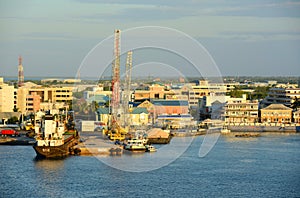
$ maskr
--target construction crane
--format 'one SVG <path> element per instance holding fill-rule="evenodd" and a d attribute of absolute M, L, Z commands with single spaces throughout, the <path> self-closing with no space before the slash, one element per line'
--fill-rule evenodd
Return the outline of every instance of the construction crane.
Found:
<path fill-rule="evenodd" d="M 120 30 L 115 30 L 114 33 L 114 58 L 112 66 L 112 96 L 111 100 L 112 120 L 114 122 L 118 121 L 118 111 L 120 103 L 120 32 L 121 34 Z"/>
<path fill-rule="evenodd" d="M 112 66 L 112 87 L 111 108 L 111 124 L 110 129 L 106 132 L 110 139 L 113 140 L 121 140 L 125 139 L 126 130 L 120 127 L 120 121 L 119 117 L 120 111 L 120 37 L 121 31 L 117 29 L 117 30 L 114 31 L 114 58 Z"/>
<path fill-rule="evenodd" d="M 130 91 L 132 68 L 132 51 L 128 51 L 127 55 L 125 73 L 125 80 L 123 96 L 122 100 L 123 112 L 123 119 L 122 126 L 124 126 L 124 128 L 130 126 L 129 110 L 128 103 L 130 99 Z"/>

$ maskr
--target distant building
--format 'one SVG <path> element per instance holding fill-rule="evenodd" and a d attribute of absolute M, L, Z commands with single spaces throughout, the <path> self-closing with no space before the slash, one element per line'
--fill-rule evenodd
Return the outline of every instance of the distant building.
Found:
<path fill-rule="evenodd" d="M 40 96 L 35 92 L 31 93 L 31 94 L 26 96 L 26 111 L 29 112 L 36 112 L 40 110 Z"/>
<path fill-rule="evenodd" d="M 163 114 L 176 115 L 187 114 L 189 113 L 188 102 L 189 101 L 173 100 L 153 100 L 151 101 L 154 106 L 154 111 L 155 117 Z"/>
<path fill-rule="evenodd" d="M 143 125 L 147 125 L 149 121 L 148 117 L 149 115 L 148 110 L 147 112 L 147 108 L 133 108 L 132 110 L 131 108 L 130 117 L 131 123 L 129 124 L 137 126 Z"/>
<path fill-rule="evenodd" d="M 130 125 L 140 126 L 143 125 L 147 125 L 149 121 L 148 114 L 148 112 L 146 108 L 133 108 L 131 109 L 130 110 L 130 118 L 129 116 L 130 121 Z M 97 112 L 96 112 L 98 117 L 98 121 L 105 122 L 103 123 L 109 124 L 111 118 L 111 114 L 110 113 L 109 108 L 98 108 Z"/>
<path fill-rule="evenodd" d="M 264 122 L 271 123 L 290 123 L 292 120 L 292 109 L 282 104 L 272 104 L 267 107 L 262 109 L 261 110 L 261 122 L 264 123 Z"/>
<path fill-rule="evenodd" d="M 271 104 L 282 104 L 286 106 L 290 106 L 294 101 L 296 97 L 297 98 L 300 99 L 300 88 L 281 88 L 283 87 L 277 88 L 277 87 L 275 88 L 271 88 L 268 93 L 268 96 L 264 99 L 263 103 L 267 106 Z"/>
<path fill-rule="evenodd" d="M 259 107 L 259 103 L 257 100 L 255 101 L 246 100 L 246 95 L 242 95 L 244 96 L 241 98 L 229 98 L 227 103 L 225 106 L 225 122 L 230 123 L 254 123 L 259 121 L 258 112 Z"/>
<path fill-rule="evenodd" d="M 31 95 L 37 95 L 36 98 L 39 96 L 40 100 L 40 108 L 44 110 L 50 110 L 63 107 L 67 104 L 72 102 L 73 98 L 73 96 L 72 87 L 28 87 L 24 86 L 24 87 L 19 88 L 17 92 L 18 96 L 17 97 L 18 99 L 17 106 L 22 113 L 24 113 L 30 109 L 31 109 L 30 103 L 27 103 L 27 97 L 31 98 L 30 94 Z"/>
<path fill-rule="evenodd" d="M 13 112 L 14 107 L 15 103 L 14 105 L 15 98 L 14 93 L 14 86 L 11 86 L 5 83 L 4 82 L 3 78 L 1 76 L 0 81 L 0 112 Z"/>
<path fill-rule="evenodd" d="M 157 84 L 153 84 L 153 85 L 145 87 L 142 89 L 139 88 L 134 91 L 133 93 L 134 97 L 134 101 L 138 101 L 142 102 L 146 100 L 155 99 L 164 99 L 165 95 L 165 90 L 164 86 Z"/>

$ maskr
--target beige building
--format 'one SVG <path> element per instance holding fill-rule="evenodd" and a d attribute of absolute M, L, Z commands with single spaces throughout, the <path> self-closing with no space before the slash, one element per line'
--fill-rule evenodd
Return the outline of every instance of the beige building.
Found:
<path fill-rule="evenodd" d="M 164 86 L 158 84 L 154 84 L 141 90 L 140 89 L 136 89 L 133 94 L 134 94 L 134 100 L 136 101 L 140 101 L 154 99 L 164 99 L 166 91 Z"/>
<path fill-rule="evenodd" d="M 147 125 L 149 121 L 149 114 L 147 110 L 147 108 L 141 108 L 137 107 L 139 108 L 133 108 L 129 110 L 130 114 L 129 123 L 131 125 L 138 126 Z M 106 124 L 109 124 L 109 120 L 111 119 L 111 115 L 108 108 L 99 108 L 97 111 L 97 119 L 102 122 Z"/>
<path fill-rule="evenodd" d="M 19 109 L 22 113 L 24 113 L 30 109 L 31 109 L 32 103 L 27 103 L 28 99 L 31 100 L 30 98 L 35 97 L 37 101 L 38 96 L 40 100 L 40 108 L 44 110 L 49 110 L 56 108 L 60 108 L 62 107 L 73 100 L 72 87 L 22 87 L 18 89 L 18 97 L 17 95 L 18 100 L 17 105 Z"/>
<path fill-rule="evenodd" d="M 225 108 L 225 122 L 230 123 L 254 123 L 259 121 L 258 118 L 258 110 L 259 102 L 257 101 L 251 101 L 247 100 L 246 101 L 244 97 L 239 99 L 237 98 L 233 98 L 226 103 Z"/>
<path fill-rule="evenodd" d="M 271 104 L 265 108 L 261 109 L 261 122 L 264 123 L 290 123 L 292 120 L 292 109 L 282 104 Z"/>
<path fill-rule="evenodd" d="M 198 85 L 189 84 L 185 84 L 182 88 L 182 95 L 188 95 L 189 107 L 194 107 L 194 108 L 198 107 L 199 101 L 199 99 L 203 98 L 205 96 L 213 95 L 218 96 L 225 95 L 227 90 L 227 88 L 225 85 L 221 84 L 212 84 L 205 80 L 201 80 Z"/>
<path fill-rule="evenodd" d="M 14 106 L 14 100 L 15 102 L 14 93 L 14 86 L 11 86 L 7 84 L 5 84 L 3 78 L 0 78 L 0 112 L 13 112 Z"/>

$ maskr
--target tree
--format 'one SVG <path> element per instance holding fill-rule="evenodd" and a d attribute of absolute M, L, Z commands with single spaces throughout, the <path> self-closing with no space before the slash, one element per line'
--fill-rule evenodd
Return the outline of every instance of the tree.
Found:
<path fill-rule="evenodd" d="M 244 94 L 246 93 L 241 90 L 239 89 L 241 88 L 236 87 L 235 89 L 230 91 L 229 94 L 231 97 L 237 98 L 241 98 L 243 95 Z"/>
<path fill-rule="evenodd" d="M 298 110 L 296 109 L 300 108 L 300 100 L 295 96 L 293 103 L 291 104 L 291 108 L 293 108 L 294 110 Z"/>
<path fill-rule="evenodd" d="M 17 124 L 19 120 L 18 117 L 14 116 L 10 118 L 9 118 L 7 122 L 9 124 Z"/>
<path fill-rule="evenodd" d="M 16 107 L 16 105 L 13 109 L 13 112 L 18 112 L 19 108 Z"/>
<path fill-rule="evenodd" d="M 96 101 L 92 101 L 92 105 L 91 103 L 92 107 L 93 112 L 94 111 L 97 111 L 98 107 L 99 109 L 99 105 Z"/>

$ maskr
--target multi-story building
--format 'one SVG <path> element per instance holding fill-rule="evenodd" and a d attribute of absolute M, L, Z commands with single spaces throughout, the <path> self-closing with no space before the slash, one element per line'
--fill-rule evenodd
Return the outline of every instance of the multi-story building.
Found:
<path fill-rule="evenodd" d="M 0 78 L 0 112 L 13 112 L 14 108 L 14 100 L 15 102 L 14 93 L 14 86 L 11 86 L 5 83 L 4 82 L 3 78 Z"/>
<path fill-rule="evenodd" d="M 296 98 L 300 99 L 300 88 L 288 87 L 290 88 L 276 87 L 270 89 L 267 97 L 265 98 L 264 103 L 266 106 L 272 104 L 283 104 L 287 106 L 289 106 L 294 102 L 295 98 Z"/>
<path fill-rule="evenodd" d="M 213 95 L 218 96 L 225 96 L 227 89 L 227 88 L 225 85 L 221 84 L 212 84 L 207 82 L 209 81 L 199 81 L 199 85 L 188 85 L 184 86 L 182 92 L 183 95 L 188 95 L 189 107 L 192 108 L 196 108 L 198 107 L 198 103 L 200 98 L 203 98 L 203 96 Z"/>
<path fill-rule="evenodd" d="M 29 98 L 35 98 L 36 98 L 36 102 L 38 97 L 39 97 L 40 101 L 40 108 L 44 110 L 51 110 L 54 108 L 59 108 L 63 107 L 68 103 L 72 102 L 73 98 L 72 89 L 72 87 L 42 87 L 38 86 L 40 87 L 20 87 L 18 90 L 18 101 L 17 105 L 19 110 L 24 114 L 27 110 L 32 108 L 32 102 L 27 103 L 27 97 L 30 100 L 34 100 Z"/>
<path fill-rule="evenodd" d="M 134 96 L 134 100 L 137 101 L 144 102 L 142 101 L 153 99 L 163 99 L 165 98 L 165 94 L 166 92 L 164 86 L 157 84 L 152 84 L 154 85 L 144 87 L 141 89 L 137 88 L 139 89 L 134 90 L 133 94 Z"/>
<path fill-rule="evenodd" d="M 230 98 L 225 106 L 225 122 L 230 123 L 254 123 L 259 121 L 258 116 L 259 103 L 256 99 L 256 101 L 252 101 L 246 100 L 245 96 L 242 98 Z"/>
<path fill-rule="evenodd" d="M 261 122 L 263 123 L 267 122 L 268 123 L 290 123 L 292 120 L 292 108 L 286 107 L 285 105 L 281 104 L 272 104 L 262 109 L 261 110 Z"/>
<path fill-rule="evenodd" d="M 40 96 L 35 93 L 37 92 L 33 92 L 32 94 L 26 96 L 26 111 L 29 112 L 38 112 L 40 109 Z"/>

